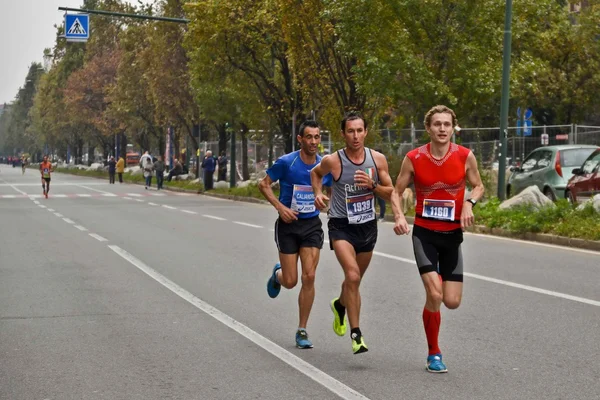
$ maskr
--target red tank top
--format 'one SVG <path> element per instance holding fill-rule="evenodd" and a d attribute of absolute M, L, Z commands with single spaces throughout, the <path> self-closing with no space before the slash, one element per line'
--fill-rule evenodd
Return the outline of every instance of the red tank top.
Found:
<path fill-rule="evenodd" d="M 415 225 L 436 231 L 450 231 L 460 228 L 460 218 L 464 201 L 466 169 L 466 162 L 471 150 L 452 143 L 446 155 L 441 159 L 435 159 L 430 152 L 430 144 L 425 145 L 411 151 L 406 155 L 412 163 L 414 171 L 414 182 L 417 199 Z"/>

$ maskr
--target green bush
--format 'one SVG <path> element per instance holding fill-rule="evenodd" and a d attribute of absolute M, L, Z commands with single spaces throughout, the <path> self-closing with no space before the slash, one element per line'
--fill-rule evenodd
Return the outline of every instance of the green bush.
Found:
<path fill-rule="evenodd" d="M 595 211 L 591 205 L 587 206 L 582 210 L 578 210 L 565 200 L 556 202 L 554 207 L 545 207 L 539 210 L 527 205 L 505 210 L 499 209 L 500 202 L 496 197 L 474 209 L 477 224 L 487 226 L 491 228 L 500 228 L 519 233 L 529 232 L 554 234 L 569 237 L 574 237 L 593 240 L 600 240 L 600 214 Z"/>

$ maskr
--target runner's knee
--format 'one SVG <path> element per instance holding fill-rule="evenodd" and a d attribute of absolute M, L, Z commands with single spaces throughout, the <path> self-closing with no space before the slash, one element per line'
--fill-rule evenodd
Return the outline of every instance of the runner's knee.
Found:
<path fill-rule="evenodd" d="M 302 275 L 302 284 L 305 285 L 314 285 L 315 277 L 315 270 L 308 272 L 303 272 Z"/>
<path fill-rule="evenodd" d="M 359 287 L 361 280 L 360 271 L 356 270 L 357 271 L 351 271 L 347 272 L 345 278 L 344 285 L 350 289 L 356 289 Z"/>
<path fill-rule="evenodd" d="M 295 287 L 297 284 L 297 276 L 293 276 L 285 275 L 282 272 L 280 280 L 280 284 L 287 289 L 291 289 Z"/>
<path fill-rule="evenodd" d="M 444 295 L 443 301 L 445 306 L 449 309 L 455 309 L 459 307 L 461 302 L 461 295 L 458 295 L 455 294 L 451 295 Z"/>

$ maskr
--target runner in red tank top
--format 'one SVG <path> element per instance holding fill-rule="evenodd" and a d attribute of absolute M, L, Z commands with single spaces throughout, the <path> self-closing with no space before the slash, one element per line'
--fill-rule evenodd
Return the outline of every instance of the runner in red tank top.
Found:
<path fill-rule="evenodd" d="M 439 328 L 441 321 L 440 307 L 443 302 L 449 310 L 459 308 L 462 296 L 463 274 L 461 244 L 463 240 L 463 230 L 473 224 L 474 220 L 472 209 L 483 195 L 484 189 L 477 167 L 476 158 L 470 150 L 450 142 L 457 122 L 454 112 L 446 106 L 435 106 L 426 114 L 424 123 L 431 140 L 428 144 L 408 153 L 403 162 L 391 200 L 395 219 L 395 234 L 408 234 L 409 230 L 406 220 L 400 206 L 400 198 L 412 179 L 415 186 L 417 199 L 416 214 L 413 232 L 413 245 L 416 261 L 426 292 L 426 301 L 423 313 L 423 319 L 429 350 L 426 369 L 430 372 L 447 372 L 438 343 Z M 471 196 L 465 200 L 465 189 L 467 180 L 472 188 Z"/>

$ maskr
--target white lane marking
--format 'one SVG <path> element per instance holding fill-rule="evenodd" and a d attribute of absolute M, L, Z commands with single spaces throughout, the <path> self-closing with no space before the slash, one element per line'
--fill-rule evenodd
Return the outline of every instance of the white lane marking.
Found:
<path fill-rule="evenodd" d="M 77 194 L 78 197 L 90 197 L 93 195 L 89 194 Z"/>
<path fill-rule="evenodd" d="M 189 193 L 177 192 L 172 193 L 175 195 L 182 196 L 191 196 L 193 195 Z"/>
<path fill-rule="evenodd" d="M 130 197 L 125 196 L 124 198 L 123 196 L 124 199 L 129 200 L 134 200 Z"/>
<path fill-rule="evenodd" d="M 368 400 L 368 398 L 298 357 L 246 326 L 205 302 L 170 280 L 165 277 L 126 251 L 115 245 L 108 245 L 110 249 L 162 285 L 197 308 L 246 338 L 292 367 L 337 395 L 343 399 L 359 399 Z"/>
<path fill-rule="evenodd" d="M 182 212 L 190 214 L 195 215 L 198 213 L 193 211 L 187 210 L 181 210 Z"/>
<path fill-rule="evenodd" d="M 134 199 L 135 201 L 140 202 L 144 202 L 144 200 L 140 199 Z"/>
<path fill-rule="evenodd" d="M 150 202 L 148 204 L 152 206 L 158 206 L 158 204 Z"/>
<path fill-rule="evenodd" d="M 19 193 L 23 195 L 27 195 L 27 193 L 19 189 L 14 185 L 9 183 L 4 180 L 2 180 L 5 184 L 9 185 L 12 189 Z"/>
<path fill-rule="evenodd" d="M 30 199 L 40 199 L 44 197 L 43 195 L 28 195 Z"/>
<path fill-rule="evenodd" d="M 76 223 L 72 220 L 68 218 L 63 218 L 64 221 L 70 224 L 74 224 Z"/>
<path fill-rule="evenodd" d="M 135 197 L 142 197 L 142 195 L 141 194 L 133 193 L 127 193 L 128 196 Z"/>
<path fill-rule="evenodd" d="M 54 194 L 53 197 L 58 198 L 66 198 L 69 197 L 65 194 Z"/>
<path fill-rule="evenodd" d="M 74 185 L 88 190 L 106 195 L 113 195 L 113 193 L 108 192 L 96 189 L 86 186 L 80 184 L 76 184 Z"/>
<path fill-rule="evenodd" d="M 38 201 L 32 201 L 35 203 L 33 204 L 40 205 L 40 202 Z"/>
<path fill-rule="evenodd" d="M 162 205 L 162 207 L 173 210 L 176 210 L 177 208 L 172 206 L 166 205 Z"/>
<path fill-rule="evenodd" d="M 16 195 L 2 195 L 2 198 L 9 199 L 13 199 L 17 197 Z"/>
<path fill-rule="evenodd" d="M 576 252 L 584 253 L 588 254 L 599 255 L 600 252 L 592 250 L 582 249 L 551 244 L 517 239 L 491 235 L 487 234 L 483 234 L 468 232 L 464 232 L 464 234 L 469 235 L 485 238 L 497 240 L 501 240 L 515 242 L 523 244 L 530 245 L 545 247 L 553 248 L 559 250 L 568 250 Z"/>
<path fill-rule="evenodd" d="M 217 220 L 222 221 L 227 221 L 225 220 L 227 219 L 216 216 L 208 215 L 204 214 L 201 216 L 208 218 Z"/>
<path fill-rule="evenodd" d="M 80 225 L 75 225 L 75 229 L 76 228 L 81 231 L 87 231 L 87 228 L 84 227 Z"/>
<path fill-rule="evenodd" d="M 463 272 L 464 275 L 475 279 L 507 286 L 542 294 L 583 303 L 600 307 L 600 301 L 593 300 L 585 298 L 562 293 L 531 286 L 493 278 L 467 272 Z M 396 256 L 385 253 L 374 251 L 372 254 L 410 264 L 417 265 L 414 260 Z"/>
<path fill-rule="evenodd" d="M 234 223 L 240 225 L 256 228 L 263 228 L 263 226 L 257 225 L 252 224 L 243 222 L 235 221 L 231 221 Z"/>
<path fill-rule="evenodd" d="M 600 307 L 600 301 L 597 301 L 589 299 L 548 290 L 512 282 L 488 277 L 476 274 L 470 273 L 464 273 L 464 275 L 473 278 L 485 281 L 521 289 L 529 291 L 556 297 L 574 301 L 595 306 Z"/>
<path fill-rule="evenodd" d="M 47 206 L 40 204 L 38 204 L 39 207 L 45 209 L 47 208 Z"/>
<path fill-rule="evenodd" d="M 64 216 L 62 214 L 58 213 L 54 213 L 54 215 L 60 218 L 63 218 Z"/>
<path fill-rule="evenodd" d="M 117 195 L 112 193 L 103 193 L 102 196 L 107 197 L 117 197 Z"/>
<path fill-rule="evenodd" d="M 55 210 L 50 208 L 48 208 L 46 209 L 50 212 L 55 212 Z"/>
<path fill-rule="evenodd" d="M 151 193 L 151 196 L 166 196 L 166 194 L 162 193 Z"/>
<path fill-rule="evenodd" d="M 90 236 L 96 239 L 101 242 L 105 242 L 109 240 L 97 234 L 93 233 L 89 233 L 89 237 Z"/>

